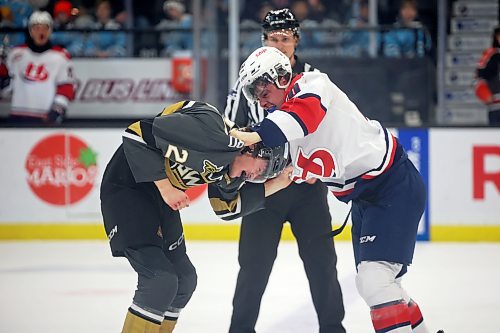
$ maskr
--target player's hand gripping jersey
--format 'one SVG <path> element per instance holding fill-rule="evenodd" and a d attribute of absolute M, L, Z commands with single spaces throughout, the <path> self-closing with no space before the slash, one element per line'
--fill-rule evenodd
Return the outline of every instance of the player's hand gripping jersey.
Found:
<path fill-rule="evenodd" d="M 286 91 L 286 100 L 279 109 L 270 113 L 257 130 L 264 144 L 273 147 L 289 140 L 291 157 L 294 166 L 293 179 L 296 183 L 312 178 L 317 178 L 324 182 L 339 200 L 348 201 L 362 191 L 363 181 L 373 179 L 388 169 L 392 164 L 396 155 L 400 155 L 402 151 L 394 136 L 377 121 L 367 119 L 338 87 L 329 80 L 326 74 L 314 72 L 306 72 L 295 77 Z"/>

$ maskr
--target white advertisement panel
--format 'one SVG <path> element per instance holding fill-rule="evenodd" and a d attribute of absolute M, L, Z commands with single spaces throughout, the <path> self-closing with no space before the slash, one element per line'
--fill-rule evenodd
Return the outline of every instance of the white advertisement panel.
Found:
<path fill-rule="evenodd" d="M 100 221 L 99 204 L 99 185 L 105 165 L 121 141 L 120 130 L 104 130 L 80 129 L 68 131 L 64 130 L 34 129 L 1 129 L 0 134 L 0 149 L 5 157 L 0 166 L 0 170 L 3 186 L 0 187 L 0 223 L 47 223 Z"/>
<path fill-rule="evenodd" d="M 479 129 L 430 129 L 430 191 L 429 195 L 431 211 L 430 220 L 432 225 L 500 225 L 500 129 L 487 128 Z"/>
<path fill-rule="evenodd" d="M 99 188 L 104 168 L 121 141 L 121 129 L 74 129 L 69 130 L 45 129 L 0 129 L 0 149 L 3 158 L 0 169 L 0 224 L 39 223 L 101 223 Z M 430 225 L 500 225 L 500 129 L 430 129 L 429 134 L 429 175 Z M 209 204 L 205 188 L 201 187 L 191 193 L 192 202 L 189 208 L 182 210 L 181 214 L 185 223 L 204 224 L 231 224 L 236 222 L 224 222 L 216 217 Z M 329 199 L 334 224 L 340 224 L 347 214 L 348 206 L 337 201 L 331 194 Z"/>
<path fill-rule="evenodd" d="M 41 129 L 0 129 L 0 147 L 3 157 L 0 169 L 0 224 L 37 223 L 100 223 L 102 219 L 100 211 L 99 189 L 104 169 L 114 152 L 121 142 L 122 129 L 77 129 L 73 130 Z M 207 223 L 235 223 L 239 222 L 225 222 L 217 218 L 210 207 L 205 186 L 188 191 L 192 200 L 190 207 L 180 211 L 184 222 L 200 224 Z M 339 202 L 331 196 L 332 210 L 334 217 L 334 223 L 341 223 L 347 213 L 347 205 Z"/>
<path fill-rule="evenodd" d="M 159 114 L 165 105 L 171 104 L 185 98 L 185 97 L 174 90 L 172 86 L 172 60 L 167 58 L 156 58 L 152 59 L 74 59 L 74 75 L 77 81 L 75 100 L 70 104 L 67 114 L 68 118 L 139 118 L 143 116 L 149 116 Z M 0 104 L 0 116 L 7 117 L 10 107 L 9 100 L 3 99 Z"/>

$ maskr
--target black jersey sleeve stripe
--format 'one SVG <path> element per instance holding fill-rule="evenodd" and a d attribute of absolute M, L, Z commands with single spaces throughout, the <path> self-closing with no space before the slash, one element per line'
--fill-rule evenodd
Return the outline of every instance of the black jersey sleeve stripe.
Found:
<path fill-rule="evenodd" d="M 313 98 L 317 99 L 321 108 L 325 113 L 327 112 L 327 108 L 323 105 L 321 101 L 321 97 L 319 95 L 311 93 L 306 93 L 299 96 L 296 96 L 296 98 L 300 99 Z"/>

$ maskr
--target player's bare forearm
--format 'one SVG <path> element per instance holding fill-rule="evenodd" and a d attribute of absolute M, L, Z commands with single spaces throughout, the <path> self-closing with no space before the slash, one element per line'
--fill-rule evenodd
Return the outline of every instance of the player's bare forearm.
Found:
<path fill-rule="evenodd" d="M 291 179 L 291 174 L 293 170 L 293 166 L 289 166 L 283 170 L 283 172 L 276 177 L 268 180 L 264 183 L 265 195 L 267 197 L 287 187 L 291 184 L 292 180 Z"/>
<path fill-rule="evenodd" d="M 174 210 L 179 210 L 189 206 L 190 201 L 189 198 L 185 192 L 174 187 L 167 178 L 155 181 L 154 182 L 160 193 L 165 203 L 169 206 Z"/>
<path fill-rule="evenodd" d="M 240 130 L 234 129 L 230 131 L 230 135 L 244 142 L 245 146 L 249 146 L 258 142 L 262 141 L 260 136 L 258 133 L 254 132 L 245 132 Z"/>

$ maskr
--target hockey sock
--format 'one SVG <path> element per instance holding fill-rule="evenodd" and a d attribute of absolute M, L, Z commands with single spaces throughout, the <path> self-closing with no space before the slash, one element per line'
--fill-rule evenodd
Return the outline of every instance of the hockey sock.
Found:
<path fill-rule="evenodd" d="M 422 314 L 417 303 L 410 299 L 408 303 L 408 307 L 410 315 L 411 327 L 412 325 L 413 332 L 418 333 L 429 333 L 429 331 L 426 326 L 424 322 Z"/>
<path fill-rule="evenodd" d="M 160 322 L 157 321 L 151 318 L 148 318 L 140 313 L 129 307 L 129 311 L 127 313 L 122 331 L 122 333 L 160 333 Z"/>
<path fill-rule="evenodd" d="M 167 311 L 164 314 L 164 318 L 160 328 L 160 333 L 169 333 L 173 332 L 173 330 L 177 322 L 177 320 L 180 314 L 181 308 L 169 307 Z"/>
<path fill-rule="evenodd" d="M 370 311 L 373 325 L 375 332 L 380 333 L 392 332 L 393 333 L 410 333 L 412 332 L 411 328 L 410 315 L 407 305 L 403 300 L 399 300 L 373 306 Z"/>
<path fill-rule="evenodd" d="M 172 333 L 177 322 L 177 320 L 172 320 L 164 319 L 161 325 L 159 333 Z"/>

